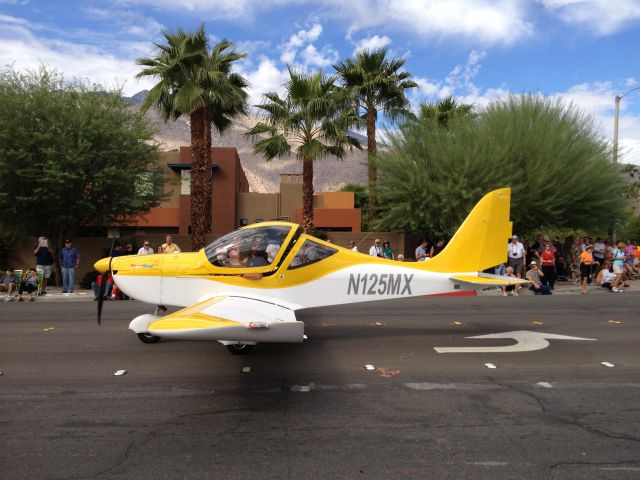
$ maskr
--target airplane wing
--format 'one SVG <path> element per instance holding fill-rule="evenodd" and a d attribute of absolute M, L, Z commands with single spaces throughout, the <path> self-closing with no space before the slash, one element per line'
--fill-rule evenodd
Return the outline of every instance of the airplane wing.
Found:
<path fill-rule="evenodd" d="M 515 277 L 511 277 L 487 274 L 462 274 L 450 276 L 450 280 L 457 284 L 473 288 L 486 287 L 496 287 L 521 284 L 522 285 L 531 283 L 527 280 L 525 280 Z"/>
<path fill-rule="evenodd" d="M 214 297 L 160 318 L 148 324 L 148 332 L 158 337 L 195 340 L 213 340 L 239 342 L 302 342 L 304 335 L 304 323 L 296 320 L 294 308 L 267 300 L 236 295 L 227 295 Z"/>

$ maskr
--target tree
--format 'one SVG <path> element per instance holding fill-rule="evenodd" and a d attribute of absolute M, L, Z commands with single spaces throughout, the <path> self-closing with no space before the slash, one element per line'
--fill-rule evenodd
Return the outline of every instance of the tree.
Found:
<path fill-rule="evenodd" d="M 344 92 L 336 86 L 336 78 L 332 76 L 327 77 L 320 71 L 309 74 L 298 72 L 289 67 L 290 80 L 285 84 L 286 95 L 283 99 L 275 92 L 265 93 L 265 103 L 255 106 L 266 113 L 266 121 L 258 123 L 244 135 L 260 138 L 254 145 L 255 153 L 262 154 L 267 161 L 288 154 L 294 146 L 296 157 L 303 162 L 303 227 L 306 233 L 313 229 L 313 162 L 321 158 L 331 155 L 342 159 L 346 153 L 346 149 L 354 147 L 361 148 L 358 141 L 347 134 L 347 129 L 355 120 L 356 113 L 350 108 Z"/>
<path fill-rule="evenodd" d="M 377 151 L 376 132 L 376 124 L 379 112 L 383 113 L 390 122 L 395 122 L 404 118 L 409 114 L 408 108 L 409 104 L 405 95 L 405 91 L 418 85 L 411 79 L 411 74 L 405 71 L 400 71 L 407 60 L 398 58 L 387 59 L 387 48 L 372 50 L 364 50 L 356 54 L 354 59 L 349 58 L 334 65 L 334 68 L 340 77 L 344 87 L 348 89 L 355 106 L 365 121 L 367 136 L 369 195 L 369 206 L 368 210 L 369 224 L 376 218 L 376 201 L 375 188 L 377 180 L 377 168 L 375 160 Z"/>
<path fill-rule="evenodd" d="M 439 127 L 447 128 L 452 119 L 473 115 L 473 106 L 469 104 L 459 104 L 452 95 L 433 103 L 423 103 L 418 107 L 417 122 L 434 120 Z"/>
<path fill-rule="evenodd" d="M 212 173 L 211 168 L 211 123 L 221 133 L 230 127 L 235 116 L 247 114 L 247 82 L 242 76 L 232 71 L 233 63 L 245 57 L 246 53 L 239 53 L 231 49 L 233 44 L 223 39 L 209 50 L 209 39 L 202 24 L 197 32 L 190 34 L 178 29 L 176 33 L 164 32 L 165 44 L 156 44 L 158 54 L 152 58 L 138 58 L 137 64 L 147 67 L 136 76 L 159 78 L 158 83 L 151 89 L 142 106 L 143 113 L 153 106 L 158 107 L 166 121 L 174 121 L 183 115 L 189 115 L 191 136 L 191 209 L 192 249 L 197 250 L 205 245 L 205 234 L 211 230 Z"/>
<path fill-rule="evenodd" d="M 575 228 L 606 230 L 623 212 L 622 182 L 618 168 L 610 162 L 610 150 L 607 142 L 598 132 L 590 118 L 558 100 L 547 99 L 537 95 L 521 95 L 493 102 L 476 117 L 464 116 L 449 119 L 448 128 L 439 128 L 437 118 L 423 118 L 402 127 L 399 133 L 391 136 L 391 149 L 379 158 L 381 177 L 378 193 L 381 204 L 379 228 L 406 230 L 450 235 L 455 231 L 468 212 L 482 195 L 495 188 L 508 186 L 512 188 L 511 216 L 519 234 L 533 233 L 540 229 Z"/>
<path fill-rule="evenodd" d="M 153 132 L 140 114 L 132 112 L 119 91 L 105 91 L 98 86 L 88 86 L 78 81 L 66 82 L 62 75 L 44 68 L 23 73 L 9 69 L 0 71 L 0 193 L 0 230 L 5 238 L 9 234 L 15 239 L 30 235 L 47 235 L 55 246 L 61 246 L 63 239 L 88 228 L 106 226 L 146 212 L 161 202 L 163 178 L 153 173 L 159 168 L 157 147 L 152 139 Z"/>

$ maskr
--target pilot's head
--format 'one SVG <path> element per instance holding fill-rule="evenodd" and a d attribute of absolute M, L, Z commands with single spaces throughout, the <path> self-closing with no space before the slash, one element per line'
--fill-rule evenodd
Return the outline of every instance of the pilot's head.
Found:
<path fill-rule="evenodd" d="M 262 238 L 255 238 L 251 248 L 252 252 L 252 253 L 261 254 L 266 251 L 266 241 Z"/>

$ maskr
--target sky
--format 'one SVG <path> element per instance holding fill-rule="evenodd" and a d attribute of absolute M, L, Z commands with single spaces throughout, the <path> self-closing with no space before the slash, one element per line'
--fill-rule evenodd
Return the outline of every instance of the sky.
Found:
<path fill-rule="evenodd" d="M 85 1 L 33 0 L 0 0 L 0 68 L 29 69 L 44 65 L 62 72 L 66 78 L 82 78 L 112 88 L 121 88 L 127 96 L 151 87 L 154 81 L 134 79 L 140 68 L 134 60 L 154 54 L 154 42 L 162 42 L 162 31 L 194 31 L 202 24 L 213 42 L 225 39 L 235 42 L 236 48 L 249 54 L 236 68 L 249 80 L 252 103 L 259 103 L 264 92 L 280 91 L 287 78 L 287 64 L 308 71 L 320 69 L 331 74 L 333 63 L 366 48 L 387 47 L 392 56 L 406 58 L 405 70 L 411 72 L 419 86 L 409 96 L 414 107 L 421 102 L 433 102 L 448 95 L 481 108 L 493 100 L 514 94 L 534 92 L 569 102 L 592 116 L 603 137 L 613 140 L 614 98 L 640 85 L 640 0 L 192 0 L 109 0 Z M 640 164 L 640 89 L 626 94 L 620 104 L 620 161 Z"/>

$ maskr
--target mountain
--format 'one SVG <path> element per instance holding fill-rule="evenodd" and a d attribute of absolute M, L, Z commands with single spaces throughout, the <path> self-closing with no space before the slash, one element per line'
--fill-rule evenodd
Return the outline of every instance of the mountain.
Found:
<path fill-rule="evenodd" d="M 135 104 L 139 104 L 142 103 L 148 94 L 148 90 L 143 90 L 130 97 L 123 97 L 123 98 L 131 103 Z"/>
<path fill-rule="evenodd" d="M 302 163 L 292 155 L 275 159 L 269 162 L 252 151 L 253 144 L 251 139 L 242 135 L 260 121 L 260 116 L 249 115 L 236 120 L 230 129 L 221 136 L 214 130 L 212 134 L 212 146 L 236 148 L 249 183 L 251 191 L 266 193 L 279 192 L 280 174 L 302 173 Z M 314 191 L 335 191 L 347 183 L 367 184 L 366 145 L 366 138 L 354 132 L 355 137 L 364 142 L 362 151 L 355 150 L 347 154 L 344 160 L 328 157 L 316 161 L 314 165 Z M 177 149 L 190 144 L 190 127 L 187 118 L 181 118 L 174 122 L 165 123 L 158 111 L 151 109 L 144 115 L 156 131 L 155 139 L 160 143 L 163 150 Z M 131 108 L 138 111 L 148 91 L 142 91 L 126 99 L 132 103 Z"/>

